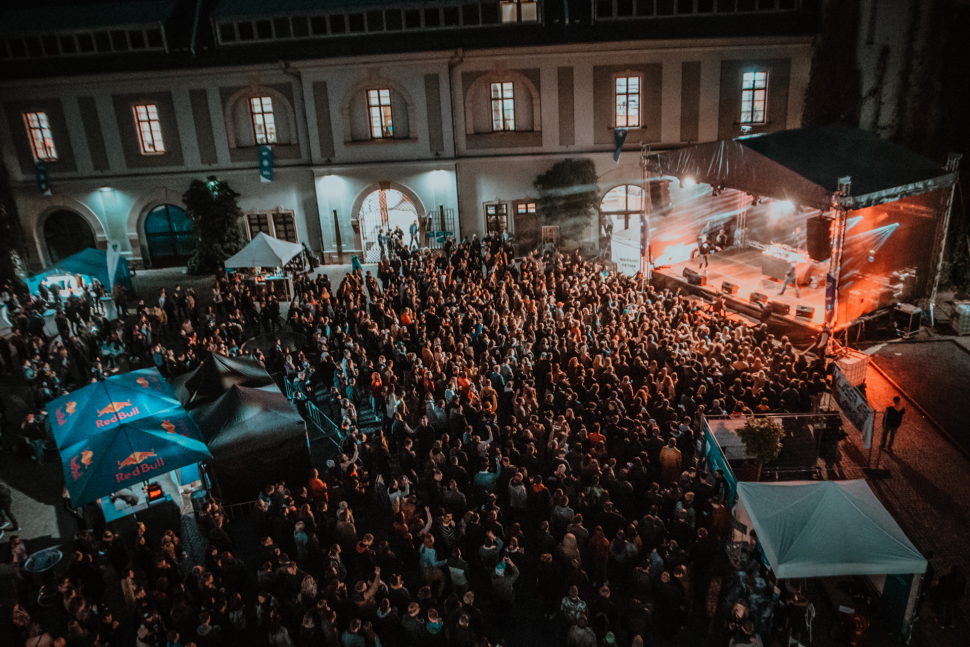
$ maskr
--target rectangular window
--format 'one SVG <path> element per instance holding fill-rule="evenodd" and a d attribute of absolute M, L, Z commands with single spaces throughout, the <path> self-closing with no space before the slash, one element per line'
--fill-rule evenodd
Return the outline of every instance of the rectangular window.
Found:
<path fill-rule="evenodd" d="M 371 135 L 373 139 L 389 138 L 393 138 L 393 127 L 392 114 L 389 89 L 378 89 L 367 91 L 367 102 L 369 114 Z"/>
<path fill-rule="evenodd" d="M 276 238 L 282 240 L 293 243 L 298 242 L 295 224 L 294 216 L 292 212 L 278 212 L 273 215 L 273 222 Z"/>
<path fill-rule="evenodd" d="M 153 104 L 137 105 L 133 107 L 142 155 L 165 153 L 165 149 L 159 120 L 157 106 Z"/>
<path fill-rule="evenodd" d="M 521 22 L 534 22 L 538 21 L 538 3 L 534 0 L 507 0 L 499 2 L 500 17 L 503 24 L 509 24 Z"/>
<path fill-rule="evenodd" d="M 486 221 L 486 226 L 487 234 L 500 234 L 508 230 L 508 222 L 507 205 L 503 204 L 494 204 L 490 205 L 485 205 Z"/>
<path fill-rule="evenodd" d="M 521 22 L 538 22 L 538 2 L 523 0 L 520 3 Z"/>
<path fill-rule="evenodd" d="M 35 160 L 53 161 L 57 161 L 57 154 L 46 112 L 31 112 L 24 115 L 25 123 L 30 141 Z"/>
<path fill-rule="evenodd" d="M 251 100 L 251 111 L 256 142 L 259 145 L 276 143 L 277 139 L 272 101 L 271 97 L 253 97 Z"/>
<path fill-rule="evenodd" d="M 516 204 L 516 213 L 519 214 L 536 213 L 536 206 L 534 202 L 521 202 Z"/>
<path fill-rule="evenodd" d="M 501 21 L 503 24 L 518 23 L 518 6 L 517 2 L 511 1 L 499 2 Z"/>
<path fill-rule="evenodd" d="M 618 77 L 615 82 L 615 127 L 620 128 L 640 128 L 640 77 Z"/>
<path fill-rule="evenodd" d="M 767 72 L 747 72 L 743 74 L 742 85 L 741 124 L 766 124 Z"/>
<path fill-rule="evenodd" d="M 515 111 L 514 106 L 513 83 L 509 82 L 491 83 L 491 100 L 493 127 L 493 131 L 515 131 Z"/>
<path fill-rule="evenodd" d="M 264 233 L 270 236 L 274 236 L 270 222 L 269 214 L 248 214 L 247 219 L 250 239 L 252 239 L 260 233 Z"/>

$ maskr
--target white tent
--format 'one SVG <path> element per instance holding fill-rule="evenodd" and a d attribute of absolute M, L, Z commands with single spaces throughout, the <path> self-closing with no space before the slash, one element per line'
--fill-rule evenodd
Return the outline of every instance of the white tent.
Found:
<path fill-rule="evenodd" d="M 920 574 L 926 571 L 927 562 L 882 505 L 864 480 L 847 481 L 800 481 L 776 483 L 742 482 L 738 484 L 738 522 L 749 523 L 756 530 L 760 544 L 771 567 L 778 578 L 794 578 L 861 575 Z"/>
<path fill-rule="evenodd" d="M 288 242 L 277 239 L 260 232 L 252 240 L 248 245 L 226 261 L 224 266 L 228 269 L 243 267 L 282 267 L 293 258 L 303 251 L 302 245 Z"/>

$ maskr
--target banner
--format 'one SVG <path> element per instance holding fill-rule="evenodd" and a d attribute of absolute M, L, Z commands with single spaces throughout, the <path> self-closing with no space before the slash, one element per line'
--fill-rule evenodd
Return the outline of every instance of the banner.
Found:
<path fill-rule="evenodd" d="M 611 259 L 617 266 L 617 272 L 624 275 L 632 277 L 636 275 L 641 269 L 641 259 L 638 246 L 633 241 L 623 238 L 613 237 L 611 243 Z"/>
<path fill-rule="evenodd" d="M 831 327 L 834 326 L 837 315 L 835 308 L 838 285 L 838 279 L 827 272 L 826 276 L 825 297 L 825 307 L 824 322 Z"/>
<path fill-rule="evenodd" d="M 268 145 L 263 145 L 259 147 L 259 169 L 260 177 L 262 182 L 273 182 L 273 164 L 272 147 Z"/>
<path fill-rule="evenodd" d="M 629 130 L 618 128 L 614 130 L 614 143 L 615 147 L 613 159 L 617 164 Z"/>
<path fill-rule="evenodd" d="M 35 178 L 38 189 L 42 194 L 51 195 L 51 190 L 48 169 L 45 161 L 41 160 L 35 160 L 34 164 L 35 168 Z"/>
<path fill-rule="evenodd" d="M 875 413 L 865 397 L 855 386 L 851 385 L 836 364 L 834 368 L 832 394 L 842 411 L 850 421 L 862 433 L 865 449 L 871 448 L 872 441 Z"/>

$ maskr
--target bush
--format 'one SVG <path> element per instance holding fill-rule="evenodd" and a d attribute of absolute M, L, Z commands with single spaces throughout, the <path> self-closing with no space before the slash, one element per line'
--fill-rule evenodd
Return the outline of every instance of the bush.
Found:
<path fill-rule="evenodd" d="M 760 479 L 761 466 L 776 461 L 782 449 L 782 439 L 785 433 L 782 427 L 774 422 L 771 417 L 757 418 L 749 417 L 746 423 L 736 431 L 745 446 L 748 458 L 758 464 L 758 474 Z"/>

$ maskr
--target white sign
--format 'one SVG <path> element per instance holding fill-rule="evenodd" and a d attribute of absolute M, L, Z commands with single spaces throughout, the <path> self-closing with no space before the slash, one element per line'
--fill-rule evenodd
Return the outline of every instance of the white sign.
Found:
<path fill-rule="evenodd" d="M 641 262 L 639 246 L 635 243 L 629 240 L 617 237 L 613 237 L 611 242 L 612 252 L 611 259 L 617 266 L 617 272 L 629 276 L 634 276 L 641 270 Z"/>
<path fill-rule="evenodd" d="M 834 370 L 832 393 L 842 411 L 862 434 L 865 448 L 871 448 L 873 432 L 875 413 L 865 397 L 856 387 L 849 383 L 837 365 Z"/>

